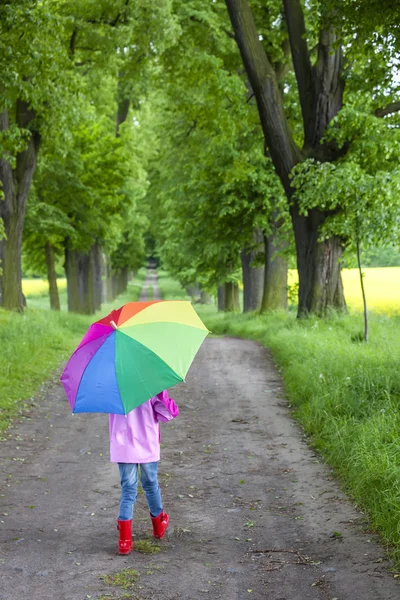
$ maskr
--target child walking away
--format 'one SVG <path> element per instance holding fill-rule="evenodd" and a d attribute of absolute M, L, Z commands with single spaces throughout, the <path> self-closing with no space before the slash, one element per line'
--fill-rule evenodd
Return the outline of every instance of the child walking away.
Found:
<path fill-rule="evenodd" d="M 137 497 L 138 475 L 139 468 L 141 484 L 145 493 L 153 528 L 153 534 L 155 538 L 162 538 L 168 526 L 169 516 L 164 512 L 158 480 L 158 464 L 160 457 L 160 435 L 159 422 L 166 422 L 178 416 L 179 410 L 173 399 L 169 398 L 167 391 L 163 391 L 139 406 L 126 415 L 110 414 L 109 422 L 110 430 L 110 461 L 118 463 L 120 473 L 121 489 L 120 509 L 118 519 L 119 541 L 118 546 L 119 554 L 127 555 L 133 550 L 132 533 L 132 522 L 134 505 Z"/>

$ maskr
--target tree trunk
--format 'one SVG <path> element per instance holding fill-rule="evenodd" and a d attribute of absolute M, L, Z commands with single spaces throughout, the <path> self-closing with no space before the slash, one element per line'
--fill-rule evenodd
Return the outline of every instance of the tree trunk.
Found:
<path fill-rule="evenodd" d="M 49 286 L 50 309 L 60 311 L 60 305 L 58 288 L 57 283 L 57 277 L 55 267 L 54 249 L 51 243 L 47 241 L 45 248 L 45 252 L 47 271 L 47 275 Z"/>
<path fill-rule="evenodd" d="M 97 241 L 92 247 L 90 251 L 92 255 L 93 263 L 93 282 L 94 304 L 95 310 L 100 310 L 102 301 L 102 252 L 100 246 Z"/>
<path fill-rule="evenodd" d="M 324 316 L 330 308 L 341 310 L 347 310 L 343 290 L 340 259 L 342 254 L 342 247 L 339 238 L 330 238 L 322 243 L 318 241 L 319 228 L 326 216 L 316 209 L 310 211 L 307 217 L 299 214 L 296 205 L 291 210 L 295 235 L 299 281 L 299 296 L 298 317 L 304 317 L 311 313 L 315 313 L 320 316 Z"/>
<path fill-rule="evenodd" d="M 4 219 L 5 224 L 6 238 L 3 242 L 2 273 L 2 307 L 8 310 L 16 310 L 22 312 L 25 306 L 25 299 L 22 292 L 22 270 L 21 266 L 22 244 L 22 235 L 23 221 L 21 212 L 13 212 Z"/>
<path fill-rule="evenodd" d="M 263 291 L 264 273 L 264 267 L 254 267 L 252 263 L 255 261 L 258 255 L 262 250 L 263 237 L 261 230 L 255 229 L 253 233 L 253 242 L 252 246 L 242 250 L 241 255 L 243 290 L 243 312 L 255 311 L 260 309 Z"/>
<path fill-rule="evenodd" d="M 120 291 L 121 294 L 125 292 L 127 290 L 128 280 L 129 268 L 124 266 L 120 273 L 121 288 Z"/>
<path fill-rule="evenodd" d="M 22 292 L 22 270 L 21 266 L 22 244 L 22 234 L 27 200 L 33 176 L 36 166 L 40 143 L 40 134 L 32 129 L 27 147 L 17 155 L 15 168 L 4 158 L 0 159 L 0 180 L 4 197 L 0 204 L 0 216 L 4 222 L 6 237 L 1 243 L 2 274 L 1 279 L 1 304 L 5 309 L 23 311 L 25 304 L 25 299 Z M 16 122 L 19 127 L 29 129 L 35 117 L 34 112 L 25 101 L 17 100 L 16 107 Z M 0 114 L 0 131 L 8 130 L 9 126 L 9 115 L 7 110 Z"/>
<path fill-rule="evenodd" d="M 103 255 L 102 278 L 102 301 L 108 303 L 113 301 L 115 297 L 114 292 L 114 287 L 113 276 L 110 259 L 105 255 Z"/>
<path fill-rule="evenodd" d="M 209 293 L 204 291 L 200 291 L 200 303 L 203 304 L 210 304 L 212 303 L 212 299 L 210 294 Z"/>
<path fill-rule="evenodd" d="M 130 103 L 129 99 L 123 98 L 125 99 L 120 99 L 118 102 L 117 112 L 116 125 L 116 137 L 120 137 L 120 127 L 122 123 L 124 123 L 127 117 L 129 109 Z"/>
<path fill-rule="evenodd" d="M 323 161 L 333 161 L 346 151 L 331 143 L 321 144 L 326 128 L 342 106 L 344 83 L 342 76 L 343 63 L 341 49 L 336 43 L 335 31 L 322 28 L 317 48 L 317 62 L 311 67 L 306 38 L 304 21 L 300 0 L 284 0 L 285 18 L 288 30 L 304 125 L 305 148 L 302 152 L 296 145 L 285 114 L 282 96 L 274 69 L 260 41 L 248 0 L 226 0 L 227 5 L 235 36 L 251 86 L 255 96 L 266 145 L 277 173 L 290 203 L 293 195 L 290 178 L 291 171 L 296 164 L 311 156 Z M 304 316 L 311 312 L 324 314 L 329 307 L 345 308 L 339 261 L 341 252 L 339 241 L 333 238 L 323 243 L 318 242 L 319 229 L 327 215 L 314 209 L 306 216 L 300 215 L 296 203 L 290 207 L 296 244 L 299 278 L 299 316 Z"/>
<path fill-rule="evenodd" d="M 368 342 L 369 327 L 368 326 L 368 312 L 364 282 L 364 277 L 362 272 L 361 259 L 360 245 L 358 235 L 357 237 L 356 251 L 357 253 L 357 261 L 359 273 L 363 302 L 364 324 L 364 342 Z"/>
<path fill-rule="evenodd" d="M 94 276 L 94 261 L 92 252 L 86 253 L 66 248 L 65 261 L 65 267 L 67 279 L 68 311 L 73 312 L 77 312 L 83 314 L 94 314 L 96 309 L 95 307 Z"/>
<path fill-rule="evenodd" d="M 200 298 L 201 294 L 199 286 L 197 283 L 195 283 L 188 286 L 187 285 L 186 291 L 188 295 L 192 298 L 192 301 L 197 302 L 202 299 Z"/>
<path fill-rule="evenodd" d="M 265 261 L 265 268 L 264 285 L 261 309 L 261 313 L 269 311 L 282 309 L 286 311 L 288 303 L 288 263 L 286 258 L 275 253 L 280 252 L 286 248 L 286 242 L 280 239 L 278 233 L 278 226 L 276 226 L 270 235 L 264 237 Z"/>
<path fill-rule="evenodd" d="M 239 288 L 237 283 L 231 282 L 227 282 L 224 284 L 225 292 L 225 299 L 224 310 L 227 312 L 238 311 L 240 310 L 239 297 Z"/>
<path fill-rule="evenodd" d="M 217 296 L 218 310 L 219 311 L 224 311 L 225 309 L 225 284 L 221 284 L 218 288 Z"/>

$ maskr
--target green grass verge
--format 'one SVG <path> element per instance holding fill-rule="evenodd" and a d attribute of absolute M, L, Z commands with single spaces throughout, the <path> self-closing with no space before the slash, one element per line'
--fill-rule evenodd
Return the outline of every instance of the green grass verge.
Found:
<path fill-rule="evenodd" d="M 25 402 L 37 393 L 39 387 L 51 374 L 62 361 L 67 359 L 81 339 L 90 324 L 113 309 L 129 301 L 136 301 L 139 297 L 143 279 L 142 269 L 138 277 L 128 284 L 127 291 L 110 304 L 104 304 L 98 314 L 90 316 L 79 315 L 64 311 L 56 312 L 48 309 L 48 299 L 40 297 L 30 299 L 26 310 L 23 314 L 6 312 L 0 308 L 0 346 L 2 350 L 0 356 L 0 431 L 4 431 L 12 419 L 24 412 Z"/>
<path fill-rule="evenodd" d="M 294 414 L 311 438 L 311 442 L 335 469 L 346 489 L 369 515 L 373 526 L 382 533 L 384 541 L 389 545 L 397 564 L 400 562 L 400 316 L 387 317 L 375 314 L 370 315 L 370 340 L 368 344 L 353 341 L 362 328 L 362 317 L 360 313 L 353 313 L 347 316 L 333 314 L 325 320 L 314 318 L 298 321 L 293 313 L 276 312 L 268 315 L 218 313 L 215 307 L 197 305 L 196 309 L 208 328 L 215 334 L 224 334 L 256 340 L 270 349 L 283 377 L 287 397 L 294 410 Z M 172 291 L 174 285 L 165 278 L 163 286 Z M 176 297 L 181 298 L 185 291 L 180 291 Z"/>

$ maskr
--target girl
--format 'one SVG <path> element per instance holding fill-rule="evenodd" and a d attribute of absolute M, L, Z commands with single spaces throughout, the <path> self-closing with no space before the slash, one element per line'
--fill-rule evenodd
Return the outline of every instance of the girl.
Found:
<path fill-rule="evenodd" d="M 160 456 L 160 437 L 159 422 L 166 422 L 178 416 L 179 411 L 173 399 L 169 398 L 167 391 L 163 391 L 126 415 L 111 414 L 109 419 L 110 435 L 110 461 L 118 463 L 120 474 L 121 488 L 120 510 L 118 519 L 119 541 L 118 546 L 119 554 L 128 554 L 133 550 L 132 533 L 132 526 L 133 510 L 137 495 L 138 475 L 139 467 L 141 483 L 145 493 L 153 526 L 153 536 L 162 539 L 168 526 L 169 517 L 163 510 L 161 495 L 157 475 Z"/>

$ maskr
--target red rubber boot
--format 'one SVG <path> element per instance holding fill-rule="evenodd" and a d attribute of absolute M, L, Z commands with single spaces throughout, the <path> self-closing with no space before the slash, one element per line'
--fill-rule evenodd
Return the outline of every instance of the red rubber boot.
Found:
<path fill-rule="evenodd" d="M 156 517 L 151 516 L 153 527 L 153 536 L 156 538 L 161 539 L 164 535 L 168 527 L 169 520 L 169 516 L 164 511 L 160 511 L 162 512 Z"/>
<path fill-rule="evenodd" d="M 118 550 L 120 555 L 126 555 L 130 553 L 133 549 L 132 534 L 132 519 L 130 520 L 118 520 L 118 524 L 117 527 L 119 531 L 119 535 Z"/>

